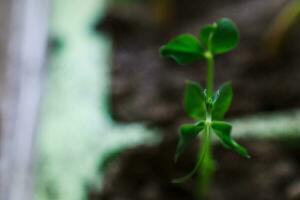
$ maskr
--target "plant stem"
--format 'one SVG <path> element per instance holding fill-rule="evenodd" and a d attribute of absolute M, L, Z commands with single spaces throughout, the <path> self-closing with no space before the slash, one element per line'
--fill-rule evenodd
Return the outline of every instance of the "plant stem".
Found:
<path fill-rule="evenodd" d="M 212 97 L 213 93 L 213 92 L 214 83 L 213 85 L 214 80 L 214 58 L 212 53 L 210 52 L 206 52 L 205 56 L 207 60 L 207 82 L 206 86 L 207 88 L 207 92 L 208 98 Z"/>
<path fill-rule="evenodd" d="M 198 183 L 198 189 L 197 196 L 199 200 L 205 200 L 209 199 L 209 193 L 210 187 L 213 177 L 215 166 L 214 167 L 214 162 L 212 157 L 211 136 L 211 129 L 210 125 L 209 125 L 205 127 L 203 135 L 203 141 L 199 153 L 199 159 L 203 156 L 204 156 L 204 160 L 202 165 L 200 167 L 198 173 L 198 180 L 197 185 Z"/>
<path fill-rule="evenodd" d="M 210 124 L 211 120 L 211 109 L 209 104 L 207 107 L 206 121 L 207 123 L 204 130 L 203 137 L 202 139 L 204 140 L 200 148 L 199 155 L 199 159 L 203 156 L 204 156 L 204 160 L 202 166 L 200 166 L 198 173 L 198 186 L 199 190 L 197 195 L 199 200 L 208 200 L 209 198 L 209 194 L 210 186 L 212 181 L 215 168 L 214 159 L 213 161 L 212 154 L 212 147 L 211 136 L 212 132 Z M 205 56 L 207 60 L 207 86 L 206 84 L 208 100 L 212 97 L 213 93 L 214 79 L 214 58 L 212 53 L 210 52 L 206 52 Z"/>

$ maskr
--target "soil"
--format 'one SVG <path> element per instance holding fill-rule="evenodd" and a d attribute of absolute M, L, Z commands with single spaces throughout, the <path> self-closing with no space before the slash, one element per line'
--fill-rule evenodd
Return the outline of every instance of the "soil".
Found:
<path fill-rule="evenodd" d="M 184 32 L 197 33 L 201 24 L 208 23 L 225 16 L 233 19 L 239 26 L 241 33 L 241 42 L 237 49 L 229 53 L 217 57 L 216 70 L 216 86 L 231 79 L 234 89 L 235 95 L 232 107 L 228 113 L 228 117 L 235 117 L 258 112 L 268 112 L 296 108 L 300 107 L 300 94 L 297 82 L 300 80 L 300 59 L 297 55 L 300 50 L 300 26 L 294 26 L 281 37 L 283 42 L 274 54 L 273 37 L 269 30 L 279 12 L 288 1 L 284 0 L 226 0 L 222 1 L 212 0 L 208 1 L 186 0 L 175 0 L 167 20 L 154 20 L 150 10 L 154 5 L 150 3 L 138 3 L 133 6 L 116 5 L 112 6 L 107 16 L 96 28 L 101 31 L 107 31 L 112 37 L 114 44 L 111 91 L 111 114 L 116 121 L 125 123 L 136 122 L 142 122 L 161 129 L 164 136 L 163 142 L 155 147 L 140 146 L 122 153 L 120 157 L 109 165 L 105 180 L 104 189 L 100 192 L 92 191 L 90 199 L 117 200 L 138 200 L 195 199 L 195 180 L 179 185 L 170 184 L 170 180 L 176 176 L 183 175 L 193 166 L 195 159 L 196 146 L 188 151 L 184 160 L 175 165 L 173 161 L 173 156 L 177 138 L 177 128 L 179 124 L 188 121 L 182 107 L 182 99 L 184 83 L 187 78 L 205 84 L 205 63 L 201 62 L 196 65 L 179 66 L 170 60 L 163 60 L 159 57 L 158 50 L 161 45 L 177 34 Z M 213 186 L 211 192 L 211 200 L 246 200 L 250 199 L 263 200 L 291 200 L 300 199 L 299 154 L 297 150 L 290 148 L 277 141 L 262 141 L 250 140 L 242 141 L 249 149 L 253 156 L 252 160 L 246 160 L 216 144 L 215 156 L 218 166 Z"/>
<path fill-rule="evenodd" d="M 275 141 L 271 142 L 261 141 L 241 141 L 241 143 L 247 146 L 252 155 L 252 159 L 248 160 L 241 157 L 219 145 L 214 146 L 217 167 L 215 176 L 215 180 L 210 191 L 210 199 L 215 200 L 230 200 L 234 199 L 239 200 L 296 200 L 300 198 L 300 173 L 299 175 L 300 165 L 299 148 L 294 149 L 288 148 L 284 145 Z M 129 150 L 124 153 L 117 159 L 108 166 L 108 170 L 106 174 L 104 187 L 101 193 L 96 192 L 92 192 L 90 198 L 92 200 L 162 200 L 180 200 L 184 199 L 189 200 L 197 199 L 194 192 L 197 190 L 195 177 L 187 182 L 180 184 L 172 184 L 171 181 L 174 177 L 179 177 L 185 175 L 189 170 L 193 168 L 197 150 L 197 145 L 193 146 L 186 155 L 176 166 L 173 161 L 174 150 L 176 141 L 164 141 L 164 142 L 158 146 L 149 147 L 143 146 Z"/>

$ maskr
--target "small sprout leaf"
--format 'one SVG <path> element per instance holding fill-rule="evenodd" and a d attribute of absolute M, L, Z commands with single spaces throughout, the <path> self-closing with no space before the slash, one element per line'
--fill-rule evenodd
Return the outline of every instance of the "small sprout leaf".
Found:
<path fill-rule="evenodd" d="M 239 41 L 239 32 L 237 27 L 234 22 L 227 18 L 222 18 L 216 22 L 217 26 L 215 30 L 211 39 L 211 45 L 212 45 L 211 49 L 213 53 L 218 54 L 227 52 L 231 50 L 236 47 Z"/>
<path fill-rule="evenodd" d="M 198 135 L 203 129 L 204 127 L 204 123 L 205 122 L 201 121 L 195 124 L 185 124 L 180 127 L 180 136 L 179 143 L 178 143 L 175 155 L 175 161 L 176 163 L 178 159 L 182 154 L 188 146 Z"/>
<path fill-rule="evenodd" d="M 225 114 L 228 110 L 231 104 L 233 95 L 232 87 L 230 83 L 226 83 L 222 85 L 215 93 L 212 100 L 213 101 L 212 110 L 212 119 L 215 120 L 222 120 Z"/>
<path fill-rule="evenodd" d="M 204 48 L 200 45 L 200 41 L 194 36 L 190 34 L 183 34 L 176 37 L 167 44 L 163 46 L 160 48 L 160 52 L 161 56 L 171 58 L 175 60 L 178 64 L 188 64 L 193 62 L 199 59 L 204 57 Z"/>
<path fill-rule="evenodd" d="M 215 31 L 217 27 L 217 24 L 215 23 L 213 24 L 208 24 L 203 27 L 200 32 L 200 39 L 201 41 L 208 50 L 211 51 L 212 46 L 211 41 Z"/>
<path fill-rule="evenodd" d="M 195 82 L 191 81 L 186 81 L 185 91 L 184 98 L 184 107 L 187 114 L 191 117 L 197 120 L 204 120 L 206 117 L 206 109 L 205 96 L 204 91 L 200 85 Z"/>
<path fill-rule="evenodd" d="M 201 148 L 202 148 L 200 156 L 195 166 L 192 170 L 191 172 L 190 172 L 186 175 L 180 178 L 173 179 L 172 182 L 173 183 L 181 183 L 187 180 L 193 176 L 193 175 L 197 173 L 197 172 L 200 167 L 204 167 L 205 169 L 205 162 L 209 155 L 210 142 L 210 138 L 209 134 L 205 134 L 203 138 L 202 139 Z M 205 124 L 203 121 L 203 129 L 205 125 Z"/>
<path fill-rule="evenodd" d="M 250 156 L 246 148 L 245 148 L 237 143 L 230 135 L 232 127 L 230 123 L 219 121 L 213 121 L 211 126 L 216 134 L 222 142 L 226 148 L 230 149 L 234 151 L 247 158 L 250 158 Z"/>

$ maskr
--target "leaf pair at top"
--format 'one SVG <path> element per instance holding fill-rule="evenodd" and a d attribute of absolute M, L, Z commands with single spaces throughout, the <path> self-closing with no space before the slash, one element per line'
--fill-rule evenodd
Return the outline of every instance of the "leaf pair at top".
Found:
<path fill-rule="evenodd" d="M 177 148 L 175 156 L 175 160 L 177 161 L 179 157 L 193 140 L 204 130 L 206 126 L 209 126 L 212 130 L 218 137 L 224 145 L 226 147 L 238 153 L 243 156 L 248 158 L 250 157 L 246 149 L 238 144 L 232 139 L 230 135 L 232 127 L 229 123 L 222 121 L 231 104 L 233 94 L 231 84 L 227 83 L 223 84 L 215 93 L 212 98 L 209 99 L 206 94 L 199 84 L 191 81 L 187 81 L 186 86 L 184 100 L 184 104 L 185 110 L 189 116 L 198 121 L 194 124 L 185 124 L 180 127 L 180 139 Z M 209 122 L 207 122 L 208 117 L 206 113 L 211 113 L 211 118 Z"/>
<path fill-rule="evenodd" d="M 231 50 L 236 47 L 239 41 L 239 32 L 235 24 L 231 20 L 226 18 L 223 18 L 212 24 L 205 25 L 201 30 L 199 35 L 199 39 L 191 34 L 183 34 L 178 36 L 173 39 L 167 44 L 161 47 L 160 53 L 163 57 L 167 57 L 172 58 L 179 64 L 188 64 L 200 59 L 206 57 L 206 52 L 209 52 L 213 54 L 219 54 L 227 52 Z"/>

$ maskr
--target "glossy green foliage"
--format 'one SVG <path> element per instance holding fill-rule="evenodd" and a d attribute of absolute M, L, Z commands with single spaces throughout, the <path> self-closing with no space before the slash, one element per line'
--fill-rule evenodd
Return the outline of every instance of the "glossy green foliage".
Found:
<path fill-rule="evenodd" d="M 210 51 L 215 54 L 218 54 L 227 52 L 231 50 L 236 47 L 239 41 L 239 32 L 234 22 L 229 19 L 225 18 L 223 18 L 212 24 L 207 25 L 202 28 L 200 32 L 200 37 L 202 42 L 208 49 Z"/>
<path fill-rule="evenodd" d="M 200 122 L 195 124 L 185 124 L 180 127 L 180 138 L 179 142 L 177 146 L 175 157 L 175 161 L 177 161 L 179 157 L 185 150 L 188 146 L 198 135 L 204 128 L 205 123 L 203 121 Z"/>
<path fill-rule="evenodd" d="M 166 57 L 174 59 L 178 64 L 189 64 L 197 60 L 205 58 L 205 53 L 210 52 L 214 54 L 218 54 L 227 52 L 231 50 L 236 47 L 239 41 L 239 32 L 234 22 L 226 18 L 222 18 L 216 22 L 211 24 L 206 25 L 201 28 L 199 38 L 196 37 L 190 34 L 183 34 L 176 37 L 169 42 L 165 45 L 160 48 L 160 53 L 162 57 Z"/>
<path fill-rule="evenodd" d="M 203 27 L 200 31 L 200 39 L 203 46 L 204 46 L 210 51 L 212 50 L 212 46 L 211 41 L 212 37 L 217 25 L 215 23 L 213 24 L 208 24 Z"/>
<path fill-rule="evenodd" d="M 204 53 L 204 49 L 200 44 L 199 40 L 194 36 L 189 34 L 183 34 L 179 36 L 178 36 L 172 40 L 167 44 L 161 47 L 160 52 L 161 56 L 173 58 L 178 64 L 188 64 L 193 62 L 201 58 L 203 58 Z"/>
<path fill-rule="evenodd" d="M 202 27 L 198 38 L 189 34 L 185 34 L 177 36 L 168 43 L 160 48 L 160 52 L 161 56 L 171 58 L 180 64 L 188 64 L 201 59 L 206 59 L 208 64 L 207 76 L 207 86 L 205 90 L 197 83 L 190 81 L 186 82 L 184 98 L 184 107 L 187 114 L 196 121 L 194 124 L 185 124 L 180 127 L 180 136 L 175 155 L 176 162 L 194 139 L 202 133 L 202 143 L 197 163 L 193 170 L 184 177 L 174 180 L 176 183 L 184 181 L 191 177 L 197 172 L 198 168 L 202 169 L 202 173 L 206 177 L 210 177 L 209 173 L 213 170 L 211 154 L 211 134 L 216 134 L 225 147 L 234 151 L 247 158 L 250 158 L 248 151 L 242 146 L 237 143 L 230 135 L 232 127 L 229 123 L 223 121 L 224 116 L 228 110 L 231 104 L 233 95 L 232 87 L 230 83 L 225 83 L 213 94 L 213 90 L 214 55 L 224 53 L 229 51 L 236 47 L 239 41 L 239 32 L 235 24 L 230 19 L 222 18 L 216 22 Z"/>
<path fill-rule="evenodd" d="M 205 162 L 205 161 L 208 157 L 208 153 L 210 145 L 210 135 L 207 131 L 205 132 L 205 129 L 209 128 L 206 125 L 206 128 L 204 123 L 204 125 L 203 132 L 206 133 L 207 134 L 204 134 L 202 139 L 201 146 L 201 152 L 198 159 L 196 164 L 194 168 L 186 175 L 180 178 L 175 179 L 171 182 L 176 183 L 180 183 L 185 181 L 192 177 L 197 171 L 199 167 L 201 167 Z M 180 142 L 179 143 L 180 145 Z"/>
<path fill-rule="evenodd" d="M 206 102 L 205 98 L 204 91 L 200 85 L 195 82 L 191 81 L 187 81 L 186 83 L 184 99 L 184 105 L 186 113 L 191 117 L 197 120 L 205 120 L 206 116 Z"/>
<path fill-rule="evenodd" d="M 233 93 L 232 87 L 230 83 L 225 83 L 217 90 L 212 98 L 212 104 L 213 102 L 212 111 L 212 119 L 215 120 L 222 120 L 225 114 L 228 110 L 230 106 L 232 101 Z"/>
<path fill-rule="evenodd" d="M 176 161 L 184 151 L 191 140 L 197 137 L 199 133 L 203 130 L 206 125 L 212 127 L 217 136 L 221 139 L 222 143 L 227 147 L 233 150 L 246 157 L 249 157 L 247 151 L 242 147 L 237 144 L 230 136 L 231 129 L 231 125 L 224 122 L 220 122 L 229 108 L 231 103 L 233 94 L 232 87 L 230 83 L 226 83 L 221 86 L 214 94 L 211 101 L 208 99 L 210 99 L 200 85 L 192 81 L 187 81 L 185 89 L 184 106 L 186 111 L 188 115 L 196 120 L 198 120 L 195 125 L 183 125 L 180 129 L 181 136 L 177 148 L 175 156 Z M 211 123 L 207 118 L 210 109 L 211 111 Z"/>
<path fill-rule="evenodd" d="M 234 151 L 247 158 L 250 158 L 250 156 L 248 152 L 245 148 L 234 141 L 234 139 L 232 139 L 230 135 L 231 133 L 232 127 L 229 123 L 221 121 L 213 121 L 211 126 L 216 134 L 224 145 L 226 147 Z"/>

